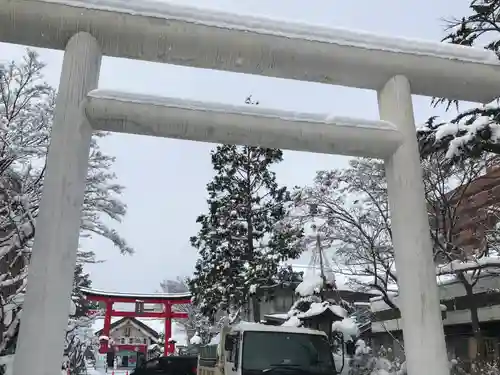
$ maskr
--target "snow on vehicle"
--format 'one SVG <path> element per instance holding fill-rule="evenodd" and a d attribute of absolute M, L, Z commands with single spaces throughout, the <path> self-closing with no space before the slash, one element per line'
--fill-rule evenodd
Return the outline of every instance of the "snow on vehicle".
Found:
<path fill-rule="evenodd" d="M 233 326 L 224 327 L 218 338 L 200 349 L 197 375 L 235 375 L 288 374 L 327 375 L 337 374 L 330 345 L 327 336 L 324 332 L 310 329 L 287 326 L 272 326 L 255 323 L 242 322 Z"/>

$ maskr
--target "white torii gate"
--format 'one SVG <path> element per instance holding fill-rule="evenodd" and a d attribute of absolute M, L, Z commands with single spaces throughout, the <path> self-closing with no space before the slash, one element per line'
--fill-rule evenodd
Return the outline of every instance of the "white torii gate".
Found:
<path fill-rule="evenodd" d="M 478 49 L 396 38 L 386 38 L 365 33 L 235 15 L 144 0 L 139 1 L 103 0 L 0 0 L 0 41 L 61 50 L 65 52 L 42 199 L 14 369 L 14 375 L 54 375 L 59 369 L 75 260 L 90 140 L 93 129 L 221 143 L 231 143 L 324 153 L 383 158 L 386 165 L 407 363 L 410 375 L 417 375 L 422 370 L 431 375 L 446 375 L 448 368 L 416 137 L 411 94 L 416 94 L 479 102 L 491 101 L 500 94 L 500 66 L 494 53 Z M 381 122 L 267 110 L 257 107 L 225 105 L 97 90 L 102 55 L 120 57 L 370 89 L 377 90 Z"/>

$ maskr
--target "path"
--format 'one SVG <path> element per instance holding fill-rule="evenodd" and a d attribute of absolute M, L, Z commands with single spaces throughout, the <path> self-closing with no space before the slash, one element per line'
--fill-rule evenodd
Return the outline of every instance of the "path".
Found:
<path fill-rule="evenodd" d="M 114 371 L 114 375 L 127 375 L 127 373 L 129 374 L 133 371 L 131 370 L 113 370 L 109 369 L 107 373 L 106 373 L 104 369 L 98 369 L 96 370 L 92 369 L 88 369 L 87 371 L 87 375 L 113 375 L 113 371 Z"/>

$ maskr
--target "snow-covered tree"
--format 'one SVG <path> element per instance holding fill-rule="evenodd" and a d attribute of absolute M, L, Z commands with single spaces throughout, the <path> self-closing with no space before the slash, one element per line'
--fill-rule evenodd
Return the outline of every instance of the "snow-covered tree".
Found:
<path fill-rule="evenodd" d="M 460 112 L 451 122 L 442 121 L 433 116 L 417 133 L 420 141 L 421 153 L 425 156 L 439 150 L 445 150 L 447 157 L 451 160 L 458 160 L 469 157 L 477 157 L 485 153 L 491 153 L 500 154 L 500 109 L 497 99 L 491 103 Z M 452 19 L 448 21 L 448 33 L 442 41 L 460 45 L 483 47 L 494 52 L 500 56 L 500 0 L 470 0 L 470 14 L 458 19 Z M 434 105 L 445 103 L 447 111 L 454 106 L 459 111 L 459 102 L 445 99 L 434 99 Z"/>
<path fill-rule="evenodd" d="M 364 340 L 360 339 L 355 342 L 355 352 L 349 361 L 349 366 L 346 372 L 349 375 L 407 375 L 406 363 L 401 361 L 397 358 L 390 358 L 389 351 L 382 347 L 379 351 L 375 352 L 368 346 L 366 344 Z"/>
<path fill-rule="evenodd" d="M 96 348 L 98 347 L 98 343 L 94 334 L 92 327 L 93 322 L 95 318 L 71 316 L 69 320 L 65 338 L 65 343 L 63 361 L 63 367 L 70 372 L 71 375 L 78 375 L 86 372 L 86 353 L 90 352 L 94 353 Z"/>
<path fill-rule="evenodd" d="M 160 283 L 161 290 L 165 293 L 189 293 L 188 278 L 186 277 L 179 277 L 179 276 L 174 279 L 166 279 L 161 282 Z"/>
<path fill-rule="evenodd" d="M 0 66 L 0 265 L 0 353 L 6 352 L 13 345 L 19 321 L 23 293 L 25 289 L 32 242 L 35 235 L 35 220 L 37 216 L 42 192 L 46 157 L 49 145 L 51 128 L 55 107 L 56 91 L 43 81 L 44 64 L 40 62 L 36 53 L 29 50 L 22 60 Z M 126 205 L 119 199 L 124 187 L 116 183 L 116 175 L 110 170 L 115 159 L 101 152 L 98 142 L 106 133 L 96 133 L 92 141 L 84 202 L 82 212 L 81 237 L 97 235 L 112 241 L 122 253 L 132 253 L 131 249 L 126 242 L 108 223 L 115 221 L 120 221 L 126 213 Z M 96 261 L 93 249 L 81 248 L 78 252 L 79 263 Z"/>
<path fill-rule="evenodd" d="M 474 287 L 485 274 L 498 274 L 500 270 L 500 260 L 498 256 L 499 238 L 497 234 L 497 227 L 500 220 L 500 207 L 495 203 L 479 209 L 469 204 L 472 200 L 471 195 L 475 184 L 484 183 L 486 169 L 497 166 L 497 157 L 490 157 L 479 159 L 467 159 L 457 164 L 448 165 L 445 161 L 446 157 L 442 152 L 435 154 L 424 161 L 424 182 L 430 219 L 431 235 L 437 267 L 437 275 L 453 275 L 462 285 L 469 300 L 468 306 L 470 313 L 472 330 L 477 343 L 477 359 L 481 360 L 484 353 L 484 348 L 477 307 L 474 297 Z M 460 235 L 468 230 L 473 230 L 475 235 L 474 247 L 466 246 L 460 239 Z"/>
<path fill-rule="evenodd" d="M 350 161 L 349 168 L 318 172 L 313 185 L 299 190 L 295 196 L 297 208 L 294 219 L 304 223 L 314 218 L 321 221 L 319 230 L 326 245 L 335 249 L 337 263 L 341 265 L 338 270 L 352 277 L 358 287 L 378 290 L 388 306 L 397 309 L 397 301 L 392 297 L 397 281 L 384 167 L 383 162 L 378 160 L 356 159 Z M 450 164 L 443 152 L 434 154 L 423 162 L 422 166 L 433 248 L 437 266 L 436 275 L 452 274 L 462 283 L 467 296 L 473 297 L 473 287 L 485 272 L 498 272 L 500 261 L 498 257 L 498 235 L 494 224 L 500 222 L 500 211 L 497 204 L 471 211 L 470 196 L 472 185 L 481 181 L 487 168 L 496 164 L 496 158 L 468 159 L 458 164 Z M 476 226 L 476 234 L 482 236 L 474 248 L 466 247 L 459 241 L 459 235 L 472 222 Z M 470 306 L 473 330 L 477 340 L 481 343 L 481 335 L 476 306 L 471 301 Z M 308 208 L 312 206 L 316 208 L 313 216 Z"/>
<path fill-rule="evenodd" d="M 382 162 L 368 159 L 354 159 L 349 162 L 349 168 L 318 172 L 312 185 L 297 190 L 294 194 L 296 209 L 291 219 L 302 226 L 315 221 L 324 248 L 336 248 L 336 256 L 342 266 L 335 271 L 347 275 L 355 287 L 362 289 L 376 289 L 381 292 L 387 304 L 393 304 L 387 293 L 398 283 L 394 268 L 394 256 L 391 238 L 391 232 L 384 166 Z M 309 246 L 317 246 L 314 242 Z"/>
<path fill-rule="evenodd" d="M 70 373 L 77 375 L 84 372 L 86 365 L 85 356 L 88 352 L 94 354 L 99 344 L 92 329 L 96 316 L 91 317 L 87 316 L 88 309 L 96 306 L 90 305 L 84 298 L 81 288 L 90 288 L 92 283 L 89 274 L 84 272 L 83 265 L 79 262 L 75 269 L 70 313 L 65 338 L 65 344 L 63 362 L 63 366 L 70 370 Z"/>
<path fill-rule="evenodd" d="M 287 188 L 278 186 L 275 174 L 271 169 L 273 165 L 282 161 L 282 150 L 245 146 L 219 145 L 211 154 L 215 177 L 207 186 L 209 212 L 198 217 L 197 222 L 201 224 L 201 228 L 197 236 L 191 237 L 191 243 L 199 252 L 199 258 L 196 264 L 194 276 L 189 283 L 196 304 L 200 306 L 205 314 L 213 314 L 218 310 L 237 310 L 247 301 L 251 291 L 260 285 L 274 283 L 282 262 L 299 256 L 302 250 L 298 242 L 303 232 L 284 222 L 291 199 Z M 253 318 L 261 320 L 256 312 Z"/>
<path fill-rule="evenodd" d="M 207 344 L 215 333 L 219 332 L 222 327 L 223 321 L 220 319 L 216 322 L 213 317 L 205 316 L 197 305 L 192 302 L 191 304 L 175 305 L 173 307 L 173 311 L 187 313 L 188 317 L 187 319 L 181 319 L 175 320 L 184 327 L 186 334 L 191 337 L 189 338 L 190 342 L 193 336 L 198 336 L 201 340 L 201 344 Z M 175 279 L 166 279 L 159 284 L 163 292 L 168 293 L 184 293 L 189 292 L 189 282 L 188 278 L 178 277 Z"/>
<path fill-rule="evenodd" d="M 175 320 L 184 327 L 186 334 L 189 336 L 193 334 L 197 331 L 198 325 L 198 321 L 202 316 L 199 310 L 199 308 L 191 303 L 192 304 L 183 304 L 181 305 L 177 304 L 173 306 L 173 311 L 178 312 L 186 313 L 189 317 L 186 319 L 181 319 Z M 189 293 L 188 278 L 178 277 L 175 279 L 167 279 L 163 280 L 160 284 L 161 290 L 165 293 Z"/>
<path fill-rule="evenodd" d="M 90 288 L 91 284 L 90 275 L 84 272 L 83 266 L 84 265 L 80 263 L 76 265 L 74 276 L 72 299 L 74 303 L 76 308 L 75 315 L 77 317 L 82 317 L 87 316 L 87 312 L 91 309 L 98 309 L 98 303 L 93 303 L 86 300 L 80 288 Z"/>

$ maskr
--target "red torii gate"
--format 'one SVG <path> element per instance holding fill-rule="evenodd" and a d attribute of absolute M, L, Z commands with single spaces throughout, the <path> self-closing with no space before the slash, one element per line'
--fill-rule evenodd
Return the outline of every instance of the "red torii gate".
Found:
<path fill-rule="evenodd" d="M 174 352 L 175 348 L 174 344 L 168 342 L 172 335 L 172 319 L 182 319 L 188 318 L 188 313 L 172 312 L 173 305 L 191 304 L 191 293 L 170 293 L 148 294 L 130 294 L 114 292 L 108 292 L 85 288 L 80 288 L 87 301 L 93 301 L 105 304 L 103 335 L 109 337 L 112 317 L 156 318 L 165 319 L 165 347 L 164 356 Z M 113 309 L 113 303 L 134 303 L 136 307 L 135 311 L 117 311 Z M 144 304 L 155 304 L 164 305 L 163 312 L 144 311 Z M 102 354 L 107 353 L 109 349 L 108 341 L 102 341 L 99 352 Z"/>

